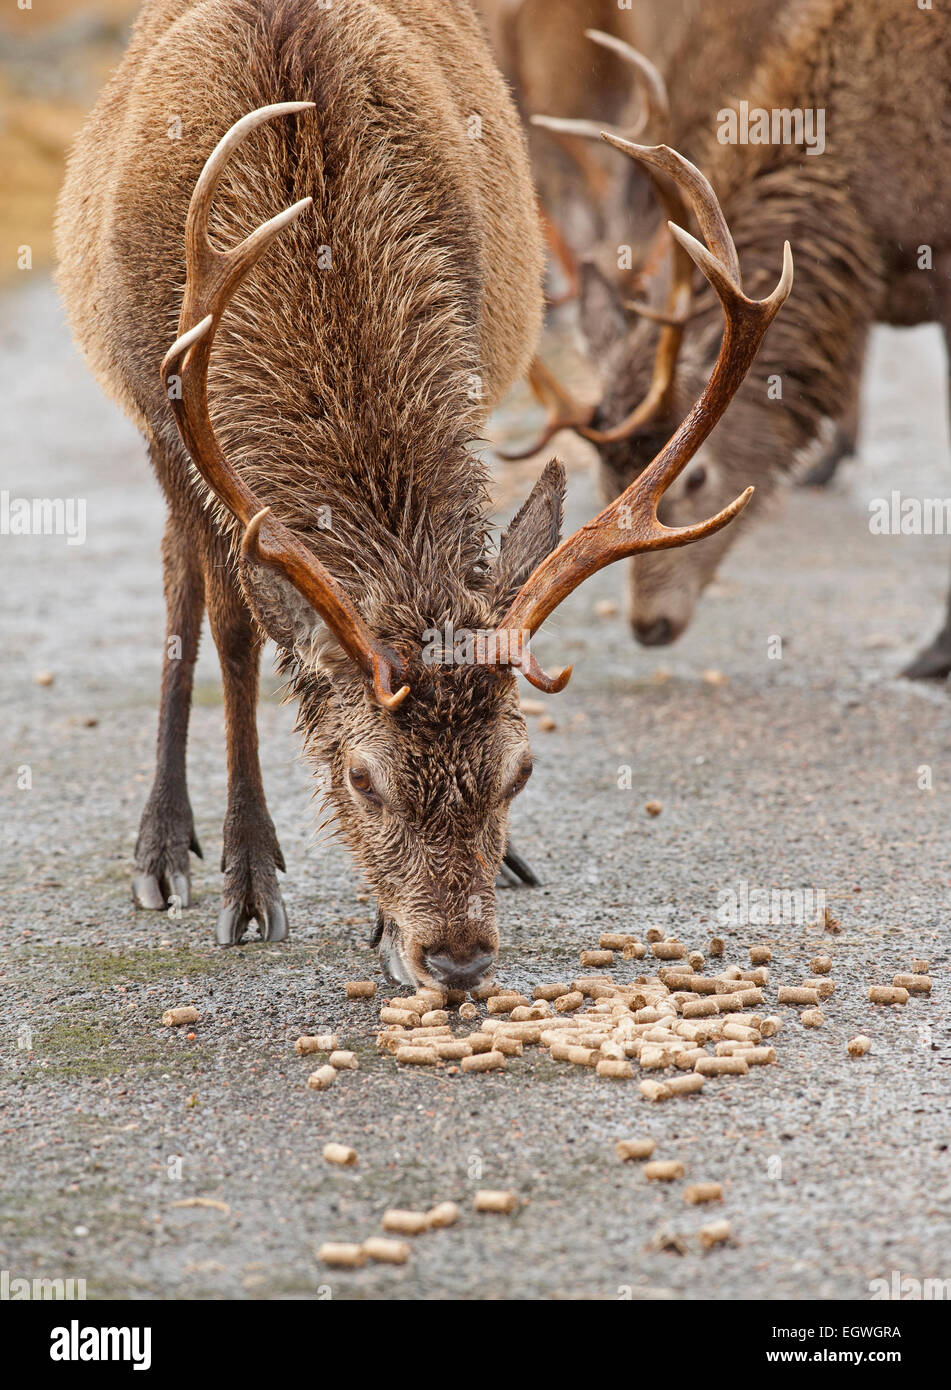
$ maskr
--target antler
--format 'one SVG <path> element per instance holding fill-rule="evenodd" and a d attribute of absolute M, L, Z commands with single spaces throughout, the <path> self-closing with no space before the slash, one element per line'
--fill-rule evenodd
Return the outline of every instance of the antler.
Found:
<path fill-rule="evenodd" d="M 546 378 L 542 390 L 532 378 L 533 389 L 549 407 L 547 422 L 536 442 L 517 450 L 499 451 L 499 457 L 512 461 L 528 457 L 541 450 L 560 429 L 569 428 L 595 445 L 623 441 L 659 415 L 667 412 L 672 403 L 676 366 L 693 303 L 691 259 L 675 239 L 672 248 L 672 266 L 665 307 L 662 311 L 635 301 L 627 302 L 627 309 L 662 325 L 647 395 L 617 425 L 602 431 L 589 425 L 596 408 L 582 406 L 537 363 L 533 364 L 535 376 Z M 532 116 L 533 123 L 556 132 L 599 137 L 646 163 L 647 173 L 668 220 L 682 227 L 690 219 L 682 188 L 688 192 L 695 207 L 698 188 L 692 180 L 670 182 L 657 174 L 670 174 L 670 169 L 635 152 L 647 147 L 633 147 L 625 136 L 606 131 L 598 123 Z M 647 98 L 648 113 L 641 126 L 652 122 L 662 141 L 669 138 L 669 101 L 663 77 L 651 61 L 620 39 L 597 30 L 586 30 L 586 36 L 615 52 L 634 66 Z M 693 173 L 709 188 L 699 171 Z"/>
<path fill-rule="evenodd" d="M 206 162 L 191 197 L 185 228 L 186 282 L 177 338 L 163 360 L 161 372 L 181 436 L 196 468 L 212 491 L 244 527 L 242 556 L 279 571 L 319 614 L 347 653 L 372 683 L 377 702 L 389 709 L 396 708 L 410 692 L 407 684 L 393 692 L 393 677 L 402 671 L 400 660 L 374 637 L 346 593 L 317 558 L 263 505 L 224 457 L 210 418 L 207 391 L 208 368 L 215 332 L 235 289 L 277 235 L 311 205 L 312 198 L 304 198 L 258 227 L 239 245 L 227 251 L 216 251 L 209 242 L 208 225 L 211 201 L 225 165 L 234 149 L 258 126 L 274 118 L 312 108 L 313 102 L 285 102 L 259 108 L 238 120 L 221 139 Z M 172 375 L 180 379 L 180 393 L 168 390 Z"/>
<path fill-rule="evenodd" d="M 782 275 L 770 297 L 759 301 L 749 299 L 742 291 L 737 254 L 725 218 L 709 183 L 692 164 L 668 147 L 642 148 L 606 134 L 607 142 L 673 177 L 689 195 L 710 250 L 673 222 L 668 225 L 676 242 L 701 270 L 719 297 L 725 316 L 725 328 L 718 355 L 708 385 L 670 441 L 616 501 L 562 543 L 529 575 L 497 629 L 496 649 L 509 647 L 509 634 L 534 633 L 561 602 L 590 575 L 621 558 L 649 550 L 681 546 L 715 533 L 741 512 L 754 492 L 751 487 L 712 519 L 688 527 L 667 528 L 656 517 L 660 499 L 716 425 L 744 379 L 768 326 L 792 290 L 793 266 L 789 242 L 785 243 Z M 570 666 L 556 679 L 546 675 L 530 655 L 520 655 L 509 663 L 520 665 L 529 682 L 550 693 L 563 689 L 572 671 Z"/>

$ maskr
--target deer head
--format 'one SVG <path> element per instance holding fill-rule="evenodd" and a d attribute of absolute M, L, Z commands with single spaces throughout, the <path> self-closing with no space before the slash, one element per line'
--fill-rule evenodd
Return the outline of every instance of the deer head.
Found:
<path fill-rule="evenodd" d="M 636 266 L 623 276 L 604 274 L 595 255 L 579 267 L 579 309 L 581 330 L 605 388 L 595 406 L 582 406 L 536 362 L 531 385 L 549 414 L 541 439 L 502 457 L 524 458 L 547 444 L 560 429 L 568 428 L 594 444 L 598 451 L 601 490 L 606 501 L 620 496 L 643 471 L 686 414 L 707 377 L 716 356 L 718 325 L 709 319 L 698 331 L 691 327 L 698 314 L 694 267 L 683 243 L 662 224 L 654 238 L 637 247 Z M 658 552 L 634 557 L 629 572 L 631 626 L 638 641 L 651 646 L 673 642 L 689 624 L 698 599 L 736 535 L 734 529 L 691 551 L 689 559 Z M 716 251 L 737 293 L 742 294 L 738 257 L 712 188 L 700 172 L 665 147 L 645 151 L 618 134 L 601 131 L 594 122 L 535 116 L 532 122 L 561 136 L 601 137 L 638 162 L 664 215 L 676 226 L 687 226 L 692 209 L 709 244 L 711 231 L 720 238 Z M 715 443 L 699 447 L 690 466 L 667 490 L 658 510 L 662 521 L 673 528 L 688 527 L 727 505 L 740 483 L 731 453 Z M 670 129 L 670 105 L 663 77 L 648 59 L 624 42 L 592 29 L 586 37 L 615 51 L 630 64 L 643 103 L 640 127 L 665 140 Z M 625 292 L 631 284 L 638 288 L 637 299 Z M 756 453 L 754 440 L 744 456 Z"/>
<path fill-rule="evenodd" d="M 233 127 L 213 151 L 195 187 L 185 228 L 187 279 L 177 338 L 161 368 L 181 436 L 202 479 L 237 524 L 237 573 L 245 598 L 264 631 L 277 643 L 299 705 L 305 745 L 331 775 L 326 792 L 331 810 L 379 902 L 378 941 L 388 972 L 405 983 L 471 989 L 492 970 L 498 946 L 493 883 L 505 850 L 509 805 L 531 775 L 531 752 L 517 701 L 515 670 L 546 692 L 564 688 L 571 668 L 554 677 L 541 670 L 530 650 L 531 637 L 555 608 L 590 574 L 624 556 L 684 545 L 720 530 L 745 507 L 751 489 L 699 525 L 671 529 L 657 519 L 657 505 L 716 423 L 745 374 L 766 328 L 790 290 L 791 259 L 773 296 L 757 303 L 739 294 L 722 259 L 724 228 L 711 217 L 704 228 L 715 254 L 677 227 L 674 235 L 712 283 L 727 313 L 725 334 L 711 379 L 682 425 L 630 488 L 591 522 L 559 545 L 564 477 L 562 466 L 552 460 L 502 538 L 496 558 L 472 561 L 449 562 L 434 538 L 388 535 L 372 571 L 361 575 L 352 593 L 250 489 L 224 456 L 209 418 L 207 375 L 214 335 L 234 289 L 278 234 L 310 206 L 307 198 L 267 222 L 231 251 L 212 248 L 206 233 L 211 199 L 226 159 L 248 132 L 262 122 L 311 104 L 284 103 L 252 112 Z M 670 161 L 674 179 L 691 181 L 696 171 L 670 152 L 645 152 Z"/>

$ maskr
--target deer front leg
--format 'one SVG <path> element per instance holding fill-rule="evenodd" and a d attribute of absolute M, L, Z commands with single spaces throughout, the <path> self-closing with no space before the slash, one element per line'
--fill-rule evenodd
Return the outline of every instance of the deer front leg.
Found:
<path fill-rule="evenodd" d="M 210 558 L 206 571 L 206 596 L 211 627 L 219 656 L 222 673 L 228 769 L 228 806 L 224 829 L 221 867 L 225 877 L 222 905 L 215 934 L 219 945 L 229 945 L 240 941 L 252 919 L 258 923 L 262 939 L 280 942 L 287 936 L 287 918 L 275 871 L 286 866 L 266 804 L 259 763 L 256 718 L 260 657 L 262 640 L 245 602 L 232 577 L 231 569 L 223 553 Z"/>
<path fill-rule="evenodd" d="M 155 780 L 142 815 L 134 859 L 133 898 L 138 908 L 164 910 L 170 901 L 181 908 L 190 906 L 189 850 L 201 856 L 186 785 L 186 744 L 194 671 L 204 607 L 204 583 L 201 567 L 180 520 L 169 512 L 162 548 L 167 616 L 166 643 L 162 674 Z"/>

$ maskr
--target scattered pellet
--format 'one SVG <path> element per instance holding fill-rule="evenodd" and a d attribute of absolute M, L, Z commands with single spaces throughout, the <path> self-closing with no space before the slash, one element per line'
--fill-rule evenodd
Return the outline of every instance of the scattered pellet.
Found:
<path fill-rule="evenodd" d="M 769 969 L 765 966 L 760 966 L 753 969 L 740 971 L 738 979 L 749 983 L 756 986 L 763 986 L 768 982 L 769 976 Z"/>
<path fill-rule="evenodd" d="M 503 1013 L 508 1013 L 517 1006 L 531 1003 L 524 995 L 514 992 L 491 996 L 486 1003 L 487 1013 L 491 1016 Z"/>
<path fill-rule="evenodd" d="M 613 951 L 621 951 L 628 944 L 636 939 L 630 934 L 612 933 L 602 933 L 599 938 L 599 945 L 601 948 Z"/>
<path fill-rule="evenodd" d="M 422 1015 L 420 1022 L 422 1027 L 442 1026 L 448 1023 L 449 1016 L 447 1012 L 441 1009 L 432 1009 Z"/>
<path fill-rule="evenodd" d="M 916 959 L 912 961 L 912 971 L 918 974 L 927 975 L 930 973 L 930 966 L 928 960 L 920 959 Z"/>
<path fill-rule="evenodd" d="M 702 1056 L 707 1055 L 702 1047 L 695 1047 L 693 1048 L 687 1048 L 683 1051 L 677 1054 L 674 1060 L 674 1065 L 678 1070 L 691 1071 L 695 1068 L 695 1064 Z"/>
<path fill-rule="evenodd" d="M 665 1083 L 665 1088 L 669 1095 L 680 1095 L 700 1092 L 703 1088 L 704 1080 L 703 1076 L 695 1071 L 682 1076 L 669 1078 Z"/>
<path fill-rule="evenodd" d="M 502 988 L 496 983 L 492 981 L 487 981 L 474 988 L 470 993 L 472 999 L 479 1002 L 483 1002 L 495 995 L 503 993 Z"/>
<path fill-rule="evenodd" d="M 518 1207 L 518 1195 L 513 1191 L 481 1189 L 476 1191 L 474 1198 L 474 1206 L 476 1211 L 510 1214 Z"/>
<path fill-rule="evenodd" d="M 407 1242 L 393 1240 L 382 1237 L 370 1237 L 363 1242 L 362 1248 L 366 1256 L 377 1262 L 402 1265 L 406 1263 L 410 1254 L 410 1246 Z"/>
<path fill-rule="evenodd" d="M 462 1058 L 460 1064 L 463 1071 L 468 1072 L 481 1072 L 496 1069 L 504 1069 L 506 1065 L 504 1053 L 496 1049 L 489 1051 L 482 1052 Z"/>
<path fill-rule="evenodd" d="M 645 1164 L 643 1170 L 645 1178 L 651 1181 L 671 1181 L 683 1178 L 685 1171 L 684 1163 L 678 1160 L 655 1160 Z"/>
<path fill-rule="evenodd" d="M 698 971 L 703 969 L 705 964 L 705 958 L 702 952 L 698 951 L 693 951 L 688 953 L 687 959 L 688 963 L 694 970 Z"/>
<path fill-rule="evenodd" d="M 833 966 L 833 959 L 827 955 L 819 955 L 811 959 L 809 963 L 809 969 L 815 975 L 824 975 L 830 973 Z"/>
<path fill-rule="evenodd" d="M 329 1053 L 337 1049 L 339 1045 L 337 1034 L 320 1034 L 318 1035 L 303 1035 L 296 1040 L 295 1049 L 299 1055 L 306 1055 L 311 1053 L 325 1051 Z"/>
<path fill-rule="evenodd" d="M 903 987 L 871 986 L 868 991 L 869 1002 L 883 1004 L 906 1004 L 910 996 L 908 990 Z"/>
<path fill-rule="evenodd" d="M 781 1028 L 782 1024 L 782 1019 L 778 1016 L 768 1016 L 763 1019 L 759 1025 L 759 1032 L 763 1038 L 775 1036 Z"/>
<path fill-rule="evenodd" d="M 307 1078 L 307 1087 L 316 1090 L 323 1090 L 329 1088 L 337 1078 L 337 1070 L 332 1066 L 325 1064 Z"/>
<path fill-rule="evenodd" d="M 478 1018 L 479 1014 L 478 1008 L 474 1003 L 466 1002 L 461 1004 L 458 1011 L 460 1019 L 464 1021 L 472 1021 Z"/>
<path fill-rule="evenodd" d="M 42 687 L 47 687 L 52 686 L 55 680 L 54 673 L 47 671 L 37 671 L 34 675 L 33 679 L 35 684 Z"/>
<path fill-rule="evenodd" d="M 417 1235 L 429 1229 L 429 1218 L 427 1213 L 404 1209 L 390 1209 L 383 1214 L 382 1225 L 384 1230 L 395 1232 L 406 1235 Z"/>
<path fill-rule="evenodd" d="M 333 1164 L 343 1166 L 352 1166 L 357 1160 L 357 1153 L 353 1148 L 336 1143 L 332 1142 L 325 1144 L 322 1155 L 326 1161 Z"/>
<path fill-rule="evenodd" d="M 491 1051 L 493 1047 L 493 1037 L 491 1033 L 485 1032 L 473 1032 L 466 1036 L 465 1041 L 470 1045 L 471 1049 L 474 1054 L 482 1054 Z"/>
<path fill-rule="evenodd" d="M 556 1012 L 560 1013 L 571 1012 L 578 1009 L 584 1003 L 584 997 L 581 992 L 576 990 L 570 992 L 555 999 L 554 1004 Z"/>
<path fill-rule="evenodd" d="M 718 958 L 724 956 L 725 946 L 725 942 L 722 938 L 714 937 L 709 941 L 707 952 L 709 956 Z"/>
<path fill-rule="evenodd" d="M 911 994 L 926 993 L 930 992 L 932 985 L 930 977 L 926 974 L 904 974 L 898 973 L 893 978 L 892 985 L 896 988 L 903 988 Z"/>
<path fill-rule="evenodd" d="M 626 960 L 633 959 L 641 959 L 645 957 L 647 952 L 646 946 L 641 941 L 633 941 L 626 944 L 622 950 L 622 958 Z"/>
<path fill-rule="evenodd" d="M 517 1006 L 510 1014 L 511 1022 L 535 1021 L 550 1018 L 552 1013 L 551 1006 L 547 1001 L 539 1001 L 529 1006 Z"/>
<path fill-rule="evenodd" d="M 652 953 L 655 958 L 662 960 L 683 960 L 686 956 L 686 948 L 682 943 L 675 941 L 659 941 L 652 944 Z"/>
<path fill-rule="evenodd" d="M 500 1031 L 493 1034 L 493 1044 L 495 1051 L 499 1052 L 506 1056 L 523 1056 L 523 1044 L 521 1040 L 507 1035 Z"/>
<path fill-rule="evenodd" d="M 537 1001 L 544 1001 L 553 1002 L 571 992 L 568 983 L 560 982 L 536 986 L 533 990 L 533 999 Z"/>
<path fill-rule="evenodd" d="M 603 966 L 614 965 L 614 949 L 599 949 L 582 950 L 579 954 L 580 963 L 584 966 Z"/>
<path fill-rule="evenodd" d="M 326 1242 L 319 1247 L 317 1254 L 318 1259 L 329 1265 L 344 1267 L 360 1267 L 366 1262 L 367 1254 L 363 1246 L 359 1244 L 338 1242 Z"/>
<path fill-rule="evenodd" d="M 704 1076 L 711 1075 L 745 1075 L 748 1071 L 747 1063 L 742 1056 L 717 1057 L 705 1056 L 697 1061 L 695 1071 Z"/>
<path fill-rule="evenodd" d="M 330 1054 L 328 1060 L 330 1065 L 338 1070 L 347 1069 L 358 1069 L 359 1065 L 358 1059 L 355 1053 L 349 1050 L 336 1050 Z"/>
<path fill-rule="evenodd" d="M 764 945 L 751 945 L 749 948 L 749 955 L 751 964 L 755 966 L 768 964 L 772 958 L 771 949 Z"/>
<path fill-rule="evenodd" d="M 522 698 L 519 702 L 519 707 L 522 712 L 531 716 L 536 716 L 544 714 L 546 709 L 544 702 L 528 698 Z"/>
<path fill-rule="evenodd" d="M 730 1237 L 730 1223 L 726 1220 L 719 1220 L 701 1228 L 699 1234 L 701 1244 L 705 1249 L 728 1241 Z"/>
<path fill-rule="evenodd" d="M 835 982 L 826 977 L 819 977 L 817 978 L 807 978 L 803 983 L 803 987 L 808 988 L 815 989 L 819 997 L 820 1001 L 832 996 L 835 990 Z"/>
<path fill-rule="evenodd" d="M 781 1004 L 802 1004 L 817 1005 L 819 1001 L 817 990 L 798 987 L 780 986 L 777 993 L 777 1002 Z"/>
<path fill-rule="evenodd" d="M 553 717 L 547 713 L 538 718 L 537 728 L 541 731 L 546 732 L 554 731 L 557 727 L 557 723 Z"/>
<path fill-rule="evenodd" d="M 345 991 L 347 999 L 358 999 L 371 998 L 375 996 L 377 988 L 376 982 L 370 981 L 349 981 L 345 983 Z"/>
<path fill-rule="evenodd" d="M 825 1021 L 825 1015 L 817 1008 L 812 1008 L 803 1011 L 800 1016 L 801 1021 L 805 1027 L 815 1028 L 823 1025 Z"/>
<path fill-rule="evenodd" d="M 191 1005 L 169 1009 L 162 1014 L 161 1022 L 165 1026 L 174 1027 L 197 1022 L 199 1016 L 196 1008 Z"/>
<path fill-rule="evenodd" d="M 725 1023 L 722 1032 L 723 1038 L 730 1040 L 756 1044 L 760 1041 L 760 1033 L 755 1029 L 733 1023 Z"/>
<path fill-rule="evenodd" d="M 640 1091 L 649 1101 L 657 1101 L 665 1099 L 670 1093 L 666 1084 L 647 1079 L 640 1081 Z"/>
<path fill-rule="evenodd" d="M 637 1140 L 623 1140 L 615 1142 L 615 1150 L 619 1158 L 625 1161 L 649 1159 L 655 1150 L 655 1141 L 651 1139 L 639 1139 Z"/>
<path fill-rule="evenodd" d="M 691 999 L 683 1004 L 682 1013 L 684 1018 L 704 1017 L 717 1014 L 718 1007 L 715 999 L 708 997 Z"/>
<path fill-rule="evenodd" d="M 633 1077 L 634 1073 L 630 1062 L 626 1060 L 619 1060 L 605 1056 L 597 1063 L 596 1070 L 597 1075 L 617 1079 L 625 1079 Z"/>
<path fill-rule="evenodd" d="M 395 1055 L 398 1063 L 406 1065 L 419 1065 L 424 1066 L 435 1065 L 440 1058 L 435 1046 L 427 1045 L 416 1045 L 406 1044 L 398 1047 Z"/>
<path fill-rule="evenodd" d="M 686 1202 L 692 1205 L 702 1204 L 715 1201 L 722 1201 L 723 1197 L 722 1185 L 714 1182 L 688 1184 L 684 1190 L 684 1197 Z"/>
<path fill-rule="evenodd" d="M 435 1229 L 446 1228 L 453 1225 L 458 1221 L 460 1214 L 459 1208 L 454 1202 L 445 1201 L 438 1204 L 429 1211 L 427 1217 L 430 1228 Z"/>
<path fill-rule="evenodd" d="M 589 1067 L 596 1066 L 598 1059 L 598 1049 L 579 1045 L 575 1045 L 568 1048 L 567 1060 L 572 1064 Z"/>
<path fill-rule="evenodd" d="M 457 1061 L 472 1055 L 472 1048 L 467 1039 L 448 1039 L 444 1041 L 437 1040 L 433 1045 L 435 1051 L 439 1059 Z"/>
<path fill-rule="evenodd" d="M 427 1004 L 430 1009 L 441 1009 L 445 1007 L 448 1001 L 448 991 L 440 988 L 428 987 L 418 987 L 417 992 L 417 998 L 423 1003 Z M 464 998 L 464 992 L 460 992 Z"/>
<path fill-rule="evenodd" d="M 390 1006 L 380 1009 L 380 1021 L 387 1024 L 400 1024 L 410 1027 L 418 1027 L 421 1021 L 419 1014 L 406 1009 Z"/>
<path fill-rule="evenodd" d="M 659 927 L 652 927 L 647 929 L 645 935 L 645 939 L 649 945 L 664 939 L 664 933 Z"/>
<path fill-rule="evenodd" d="M 848 1052 L 850 1056 L 857 1057 L 866 1055 L 869 1051 L 871 1047 L 871 1041 L 866 1035 L 857 1035 L 848 1041 Z"/>
<path fill-rule="evenodd" d="M 661 814 L 663 807 L 662 803 L 658 800 L 653 799 L 646 802 L 644 807 L 645 811 L 649 817 L 656 817 Z"/>

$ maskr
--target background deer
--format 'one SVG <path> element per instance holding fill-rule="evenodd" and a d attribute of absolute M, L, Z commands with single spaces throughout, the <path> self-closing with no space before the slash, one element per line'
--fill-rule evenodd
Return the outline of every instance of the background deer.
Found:
<path fill-rule="evenodd" d="M 826 148 L 811 155 L 803 143 L 721 145 L 712 109 L 706 148 L 699 157 L 721 199 L 751 287 L 768 283 L 777 270 L 776 242 L 787 236 L 797 254 L 797 293 L 723 425 L 664 501 L 662 519 L 686 525 L 732 495 L 738 479 L 755 479 L 760 509 L 799 452 L 813 441 L 824 418 L 837 419 L 855 398 L 868 331 L 876 321 L 903 325 L 934 321 L 951 330 L 951 280 L 948 270 L 951 188 L 945 171 L 951 146 L 951 115 L 946 104 L 932 100 L 951 81 L 951 21 L 946 13 L 884 0 L 870 9 L 847 0 L 812 0 L 792 10 L 787 34 L 771 48 L 742 91 L 752 109 L 823 111 Z M 609 278 L 591 271 L 583 287 L 582 323 L 605 388 L 597 408 L 586 410 L 547 382 L 553 423 L 572 426 L 598 447 L 604 493 L 614 497 L 637 476 L 657 444 L 681 418 L 717 351 L 719 328 L 710 296 L 696 296 L 691 269 L 674 247 L 673 269 L 652 297 L 654 313 L 669 322 L 644 321 Z M 730 541 L 725 534 L 686 557 L 650 555 L 631 562 L 630 617 L 637 638 L 648 645 L 671 642 L 683 631 Z M 947 674 L 951 667 L 951 609 L 940 637 L 908 668 L 908 675 Z M 930 247 L 934 269 L 919 269 L 919 247 Z M 769 380 L 782 383 L 782 400 L 770 398 Z"/>
<path fill-rule="evenodd" d="M 264 799 L 255 728 L 259 657 L 265 635 L 276 641 L 308 755 L 329 771 L 329 807 L 379 903 L 377 936 L 386 968 L 397 980 L 471 989 L 491 970 L 498 946 L 493 883 L 505 851 L 510 803 L 533 769 L 513 671 L 551 692 L 567 682 L 540 670 L 526 641 L 570 591 L 596 570 L 634 551 L 686 544 L 720 529 L 746 504 L 748 492 L 702 523 L 673 531 L 656 522 L 656 504 L 726 408 L 792 282 L 789 256 L 774 294 L 756 303 L 738 291 L 731 240 L 718 208 L 690 165 L 654 151 L 627 151 L 663 165 L 692 199 L 710 250 L 677 232 L 723 301 L 727 325 L 720 357 L 689 416 L 628 493 L 558 546 L 564 471 L 553 460 L 491 553 L 486 468 L 470 451 L 493 404 L 525 368 L 539 334 L 541 257 L 535 205 L 516 116 L 469 4 L 342 0 L 325 10 L 303 0 L 213 0 L 192 6 L 158 0 L 144 8 L 126 58 L 95 110 L 74 152 L 59 211 L 60 280 L 75 334 L 101 381 L 142 429 L 170 508 L 164 550 L 168 635 L 182 637 L 182 659 L 164 662 L 156 776 L 136 845 L 135 900 L 160 909 L 171 892 L 188 902 L 188 848 L 198 851 L 185 781 L 185 737 L 202 608 L 206 604 L 222 667 L 229 774 L 219 943 L 238 941 L 253 918 L 272 941 L 288 930 L 275 872 L 284 865 Z M 481 634 L 475 661 L 429 660 L 423 638 L 447 627 Z M 181 120 L 182 140 L 169 139 L 170 118 Z"/>

